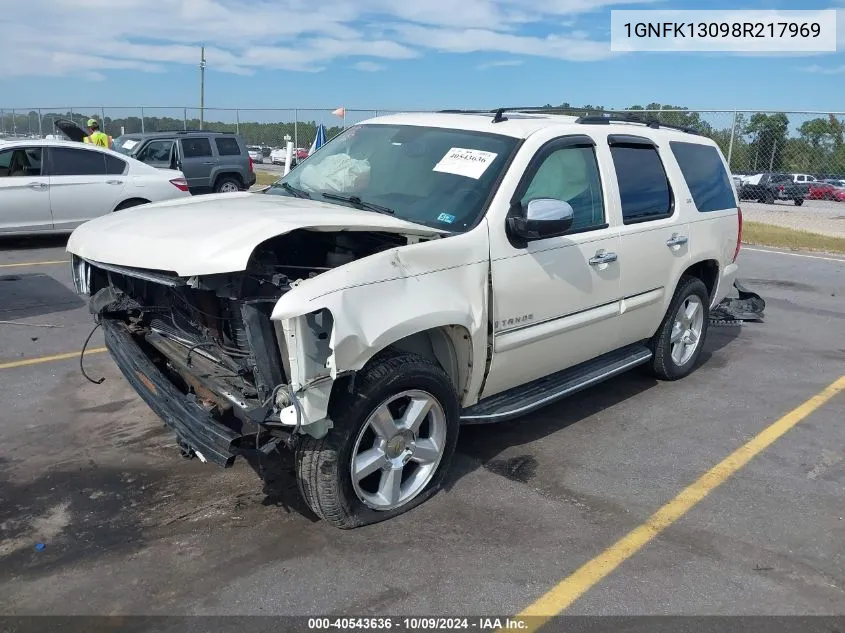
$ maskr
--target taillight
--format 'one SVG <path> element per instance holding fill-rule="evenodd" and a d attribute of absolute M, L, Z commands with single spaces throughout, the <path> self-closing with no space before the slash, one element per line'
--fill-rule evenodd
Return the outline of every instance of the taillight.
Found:
<path fill-rule="evenodd" d="M 185 192 L 189 191 L 187 182 L 185 178 L 177 178 L 169 180 L 174 186 L 178 189 Z"/>
<path fill-rule="evenodd" d="M 738 229 L 735 251 L 732 262 L 735 262 L 737 258 L 740 251 L 742 236 L 743 218 L 741 208 L 737 207 Z"/>
<path fill-rule="evenodd" d="M 781 185 L 777 188 L 781 191 L 785 190 L 784 189 L 784 185 Z"/>
<path fill-rule="evenodd" d="M 253 159 L 248 154 L 249 162 L 249 168 L 250 172 L 253 172 L 254 170 L 253 163 Z"/>

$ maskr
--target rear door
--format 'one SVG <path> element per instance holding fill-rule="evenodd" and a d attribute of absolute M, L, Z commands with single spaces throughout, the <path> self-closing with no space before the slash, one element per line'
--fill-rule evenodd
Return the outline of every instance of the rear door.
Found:
<path fill-rule="evenodd" d="M 120 199 L 126 186 L 127 179 L 124 174 L 128 169 L 127 163 L 111 153 L 91 148 L 51 147 L 49 152 L 50 196 L 50 203 L 55 229 L 72 229 L 84 222 L 112 211 Z"/>
<path fill-rule="evenodd" d="M 689 264 L 689 223 L 682 219 L 681 211 L 685 201 L 672 189 L 667 171 L 677 168 L 674 163 L 663 159 L 661 149 L 651 139 L 630 135 L 609 135 L 608 140 L 617 182 L 622 214 L 622 225 L 620 229 L 620 260 L 624 265 L 621 270 L 622 312 L 619 328 L 623 345 L 640 341 L 653 335 L 661 322 L 675 289 L 676 281 Z M 673 172 L 673 181 L 681 176 Z"/>
<path fill-rule="evenodd" d="M 12 148 L 0 149 L 0 233 L 14 231 L 36 231 L 53 229 L 50 211 L 49 177 L 42 173 L 42 158 L 44 147 L 29 147 L 16 145 Z"/>
<path fill-rule="evenodd" d="M 189 188 L 193 190 L 200 189 L 209 189 L 212 185 L 211 176 L 215 169 L 217 160 L 212 150 L 210 138 L 203 136 L 185 138 L 179 139 L 181 160 L 181 169 L 188 183 Z"/>

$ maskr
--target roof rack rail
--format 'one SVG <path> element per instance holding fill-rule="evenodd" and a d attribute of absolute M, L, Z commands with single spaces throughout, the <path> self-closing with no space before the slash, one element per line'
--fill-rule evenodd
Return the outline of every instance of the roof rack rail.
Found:
<path fill-rule="evenodd" d="M 662 123 L 655 118 L 644 119 L 627 112 L 609 111 L 600 111 L 596 114 L 584 115 L 577 118 L 575 122 L 581 124 L 607 124 L 614 122 L 638 123 L 654 129 L 664 128 L 677 130 L 696 135 L 702 135 L 696 128 Z M 531 106 L 527 107 L 505 107 L 489 110 L 448 109 L 437 111 L 441 113 L 462 114 L 494 114 L 492 122 L 496 123 L 507 120 L 503 113 L 509 112 L 547 114 L 564 114 L 573 116 L 573 112 L 583 111 L 583 108 L 544 107 Z"/>
<path fill-rule="evenodd" d="M 181 130 L 176 130 L 172 133 L 181 134 L 195 133 L 216 134 L 235 134 L 234 132 L 224 131 L 211 130 L 207 129 L 185 129 Z M 171 132 L 164 131 L 163 133 L 169 133 Z"/>
<path fill-rule="evenodd" d="M 702 133 L 698 130 L 688 126 L 680 126 L 662 123 L 654 118 L 645 119 L 632 115 L 628 114 L 608 113 L 608 115 L 599 114 L 597 115 L 586 115 L 578 118 L 575 123 L 584 124 L 608 124 L 612 122 L 639 123 L 653 129 L 666 128 L 685 132 L 690 134 L 699 135 Z"/>

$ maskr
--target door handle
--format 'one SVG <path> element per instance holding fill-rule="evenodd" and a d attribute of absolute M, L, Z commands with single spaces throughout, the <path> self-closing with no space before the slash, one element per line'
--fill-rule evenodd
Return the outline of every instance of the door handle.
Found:
<path fill-rule="evenodd" d="M 671 237 L 667 240 L 666 244 L 670 247 L 683 245 L 688 242 L 688 237 L 679 235 L 677 233 L 673 233 Z"/>
<path fill-rule="evenodd" d="M 45 183 L 33 182 L 28 184 L 28 187 L 34 189 L 45 189 L 49 186 Z"/>
<path fill-rule="evenodd" d="M 212 165 L 215 164 L 211 161 L 208 161 L 203 163 L 205 165 Z"/>
<path fill-rule="evenodd" d="M 617 260 L 617 254 L 613 252 L 607 252 L 600 248 L 592 258 L 588 260 L 590 265 L 596 265 L 608 263 L 613 262 Z"/>
<path fill-rule="evenodd" d="M 118 185 L 123 184 L 123 181 L 119 180 L 110 180 L 105 182 L 107 183 L 105 184 L 114 185 Z"/>

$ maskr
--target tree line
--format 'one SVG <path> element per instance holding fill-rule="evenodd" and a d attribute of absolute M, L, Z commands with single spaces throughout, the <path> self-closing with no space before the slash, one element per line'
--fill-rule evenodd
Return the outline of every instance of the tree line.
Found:
<path fill-rule="evenodd" d="M 650 103 L 644 106 L 635 104 L 622 111 L 645 118 L 655 118 L 661 123 L 694 128 L 717 143 L 726 157 L 730 154 L 731 171 L 743 173 L 777 171 L 832 175 L 845 174 L 845 124 L 832 114 L 807 120 L 791 133 L 789 116 L 782 112 L 771 113 L 737 114 L 735 121 L 732 113 L 725 113 L 724 126 L 718 126 L 704 119 L 701 112 L 670 104 Z M 282 147 L 286 135 L 296 139 L 299 146 L 308 147 L 315 137 L 318 125 L 316 121 L 241 122 L 237 124 L 205 120 L 203 129 L 239 133 L 247 144 Z M 123 131 L 130 133 L 200 129 L 200 119 L 145 116 L 142 122 L 140 117 L 111 118 L 106 116 L 103 130 L 116 137 Z M 39 133 L 38 112 L 32 111 L 27 114 L 5 112 L 0 120 L 3 130 L 10 133 L 14 127 L 20 133 Z M 567 102 L 557 105 L 545 104 L 544 108 L 552 108 L 578 115 L 610 112 L 602 106 L 586 105 L 578 107 Z M 41 113 L 41 128 L 44 134 L 54 133 L 51 122 L 57 118 L 70 118 L 70 112 L 60 113 Z M 73 113 L 73 119 L 81 125 L 90 116 L 99 120 L 101 114 Z M 331 138 L 343 129 L 339 126 L 327 127 L 327 136 Z"/>

